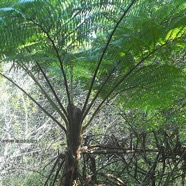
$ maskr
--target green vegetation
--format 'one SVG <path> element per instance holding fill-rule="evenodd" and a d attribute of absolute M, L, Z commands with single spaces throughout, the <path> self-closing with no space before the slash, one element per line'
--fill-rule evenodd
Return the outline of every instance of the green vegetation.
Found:
<path fill-rule="evenodd" d="M 0 80 L 1 99 L 0 120 L 1 147 L 0 152 L 1 185 L 28 185 L 88 186 L 93 185 L 163 186 L 172 185 L 185 185 L 186 161 L 186 129 L 185 125 L 186 111 L 186 60 L 185 56 L 186 40 L 186 5 L 185 0 L 103 0 L 80 1 L 76 0 L 61 1 L 57 0 L 7 0 L 0 3 L 0 59 L 1 63 Z M 10 143 L 12 139 L 18 142 Z"/>

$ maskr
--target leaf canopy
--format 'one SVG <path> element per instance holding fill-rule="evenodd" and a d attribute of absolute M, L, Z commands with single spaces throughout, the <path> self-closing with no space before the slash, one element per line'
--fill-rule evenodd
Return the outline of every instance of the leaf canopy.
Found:
<path fill-rule="evenodd" d="M 157 107 L 161 105 L 165 106 L 169 103 L 183 95 L 185 85 L 184 83 L 185 73 L 179 65 L 175 65 L 171 60 L 173 55 L 175 61 L 181 50 L 184 54 L 186 23 L 185 11 L 186 7 L 184 0 L 153 1 L 139 0 L 128 1 L 130 0 L 110 1 L 97 0 L 87 1 L 76 1 L 72 0 L 66 1 L 52 0 L 54 1 L 34 0 L 23 1 L 21 0 L 2 3 L 0 11 L 0 47 L 1 57 L 3 61 L 15 61 L 18 65 L 21 63 L 32 64 L 32 70 L 39 70 L 37 64 L 38 63 L 51 74 L 60 74 L 58 69 L 62 68 L 62 76 L 67 82 L 66 86 L 67 91 L 70 77 L 73 73 L 73 81 L 81 81 L 84 88 L 89 90 L 87 101 L 91 93 L 96 97 L 100 96 L 105 100 L 119 95 L 119 103 L 124 102 L 125 105 Z M 73 66 L 73 72 L 70 71 Z"/>

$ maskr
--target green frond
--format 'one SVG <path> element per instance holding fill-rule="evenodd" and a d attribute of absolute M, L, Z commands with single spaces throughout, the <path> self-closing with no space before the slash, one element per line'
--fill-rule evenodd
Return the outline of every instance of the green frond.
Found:
<path fill-rule="evenodd" d="M 173 66 L 165 65 L 161 66 L 153 65 L 148 65 L 150 66 L 140 68 L 137 72 L 133 73 L 126 81 L 126 83 L 120 86 L 120 93 L 122 98 L 120 98 L 119 103 L 123 104 L 125 108 L 126 107 L 134 107 L 150 109 L 165 108 L 173 104 L 175 100 L 179 100 L 182 97 L 184 97 L 186 89 L 185 90 L 186 84 L 185 79 L 186 77 L 183 71 Z"/>

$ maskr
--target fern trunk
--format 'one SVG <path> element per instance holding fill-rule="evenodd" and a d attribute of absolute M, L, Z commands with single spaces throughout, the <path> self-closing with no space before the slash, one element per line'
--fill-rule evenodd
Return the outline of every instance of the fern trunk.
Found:
<path fill-rule="evenodd" d="M 78 173 L 78 165 L 79 159 L 78 148 L 80 147 L 75 147 L 73 148 L 69 148 L 67 152 L 66 151 L 65 163 L 64 176 L 63 174 L 62 184 L 61 182 L 60 186 L 77 186 L 78 184 L 77 185 Z"/>
<path fill-rule="evenodd" d="M 67 149 L 65 159 L 65 165 L 63 175 L 60 183 L 59 186 L 77 186 L 78 172 L 78 164 L 80 155 L 79 148 L 81 144 L 81 115 L 82 117 L 81 111 L 80 109 L 73 105 L 69 105 L 67 108 L 68 116 L 68 122 L 69 120 L 67 127 Z"/>

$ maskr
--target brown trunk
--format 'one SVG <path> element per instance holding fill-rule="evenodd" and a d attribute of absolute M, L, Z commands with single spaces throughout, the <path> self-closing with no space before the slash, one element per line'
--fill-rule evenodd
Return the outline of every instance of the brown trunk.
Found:
<path fill-rule="evenodd" d="M 74 153 L 70 150 L 66 152 L 65 165 L 64 173 L 63 178 L 63 184 L 61 185 L 66 186 L 77 186 L 78 172 L 78 163 L 79 159 L 77 153 L 76 154 Z"/>
<path fill-rule="evenodd" d="M 78 164 L 80 155 L 79 153 L 79 149 L 81 142 L 81 115 L 81 110 L 75 106 L 73 105 L 69 105 L 67 108 L 68 116 L 68 120 L 69 122 L 67 128 L 67 149 L 65 159 L 65 165 L 63 175 L 61 180 L 59 184 L 59 186 L 77 186 L 78 172 Z"/>

